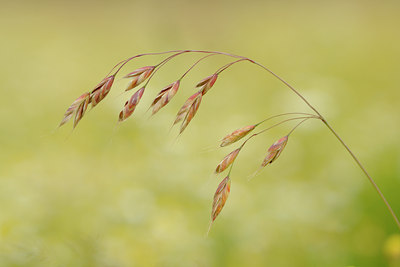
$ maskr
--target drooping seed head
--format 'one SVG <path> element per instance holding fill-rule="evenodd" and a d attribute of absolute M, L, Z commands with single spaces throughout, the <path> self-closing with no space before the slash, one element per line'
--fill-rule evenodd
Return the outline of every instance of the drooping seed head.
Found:
<path fill-rule="evenodd" d="M 180 132 L 181 134 L 188 125 L 193 118 L 197 111 L 201 102 L 202 98 L 202 94 L 200 92 L 193 100 L 193 101 L 189 107 L 184 118 L 180 128 Z"/>
<path fill-rule="evenodd" d="M 114 81 L 115 76 L 110 76 L 106 78 L 101 82 L 91 91 L 90 100 L 92 107 L 96 106 L 99 102 L 103 100 L 109 92 Z"/>
<path fill-rule="evenodd" d="M 266 165 L 270 164 L 278 158 L 285 147 L 287 143 L 288 139 L 288 136 L 284 136 L 286 137 L 283 137 L 277 141 L 271 146 L 269 147 L 268 152 L 266 156 L 261 165 L 263 167 L 268 166 Z"/>
<path fill-rule="evenodd" d="M 155 66 L 145 66 L 147 67 L 142 67 L 124 76 L 124 78 L 130 78 L 131 80 L 128 85 L 126 89 L 126 91 L 130 90 L 134 88 L 140 84 L 144 81 L 151 75 L 155 68 Z"/>
<path fill-rule="evenodd" d="M 157 112 L 169 102 L 177 92 L 180 84 L 179 80 L 169 85 L 159 92 L 155 99 L 152 103 L 150 107 L 151 108 L 153 108 L 152 112 L 152 116 L 153 115 Z"/>
<path fill-rule="evenodd" d="M 74 122 L 74 129 L 79 121 L 80 121 L 84 114 L 90 101 L 90 93 L 88 92 L 83 94 L 74 101 L 66 111 L 62 120 L 59 126 L 63 125 L 71 119 L 74 113 L 75 113 Z"/>
<path fill-rule="evenodd" d="M 219 185 L 214 195 L 213 203 L 212 207 L 211 218 L 212 222 L 215 221 L 215 220 L 220 213 L 225 204 L 230 192 L 231 180 L 228 175 L 227 177 L 223 179 L 221 183 Z"/>
<path fill-rule="evenodd" d="M 129 101 L 126 102 L 124 107 L 122 111 L 120 112 L 119 117 L 119 121 L 121 122 L 127 119 L 134 111 L 140 100 L 141 99 L 145 89 L 145 87 L 142 87 L 142 88 L 135 92 L 132 96 Z"/>
<path fill-rule="evenodd" d="M 88 96 L 78 107 L 74 118 L 73 128 L 75 128 L 80 120 L 81 120 L 84 115 L 85 112 L 88 106 L 90 99 Z"/>
<path fill-rule="evenodd" d="M 221 141 L 221 142 L 220 146 L 223 147 L 231 144 L 236 142 L 244 137 L 253 130 L 256 126 L 257 125 L 249 125 L 251 126 L 246 126 L 242 128 L 236 130 L 230 134 L 224 137 Z"/>
<path fill-rule="evenodd" d="M 197 88 L 201 91 L 203 95 L 207 93 L 209 89 L 213 86 L 216 81 L 218 76 L 217 74 L 213 74 L 213 75 L 207 77 L 200 81 L 196 86 L 196 88 Z"/>
<path fill-rule="evenodd" d="M 215 171 L 215 173 L 220 173 L 227 169 L 235 160 L 237 156 L 240 151 L 241 148 L 238 148 L 230 153 L 226 156 L 224 158 L 218 165 Z"/>
<path fill-rule="evenodd" d="M 176 118 L 174 122 L 174 126 L 176 124 L 185 118 L 187 112 L 195 99 L 200 95 L 201 95 L 201 91 L 197 92 L 188 98 L 184 104 L 178 112 Z"/>

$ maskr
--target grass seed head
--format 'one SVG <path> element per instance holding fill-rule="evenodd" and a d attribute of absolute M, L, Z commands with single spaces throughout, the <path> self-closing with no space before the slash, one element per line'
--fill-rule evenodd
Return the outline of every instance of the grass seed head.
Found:
<path fill-rule="evenodd" d="M 189 97 L 181 108 L 178 112 L 176 118 L 174 122 L 174 126 L 176 124 L 185 118 L 186 114 L 193 102 L 195 98 L 197 98 L 200 94 L 201 96 L 201 92 L 196 92 L 196 93 Z"/>
<path fill-rule="evenodd" d="M 155 66 L 145 66 L 147 67 L 142 67 L 124 76 L 124 78 L 130 78 L 131 80 L 128 85 L 128 86 L 125 91 L 131 90 L 140 84 L 144 81 L 151 75 L 155 68 Z"/>
<path fill-rule="evenodd" d="M 150 107 L 151 108 L 153 108 L 152 112 L 152 116 L 153 115 L 157 112 L 169 102 L 177 92 L 180 85 L 180 81 L 179 80 L 169 85 L 159 92 L 155 99 L 152 103 Z"/>
<path fill-rule="evenodd" d="M 83 116 L 85 112 L 90 101 L 90 93 L 88 92 L 83 94 L 74 101 L 66 111 L 62 120 L 59 126 L 63 125 L 71 119 L 74 113 L 75 113 L 74 122 L 74 128 Z"/>
<path fill-rule="evenodd" d="M 119 120 L 120 122 L 125 120 L 133 113 L 141 98 L 144 92 L 145 88 L 146 87 L 142 87 L 142 88 L 135 92 L 132 96 L 129 101 L 126 102 L 124 107 L 122 111 L 120 112 L 119 116 Z"/>
<path fill-rule="evenodd" d="M 207 93 L 209 89 L 213 86 L 216 81 L 218 76 L 217 74 L 213 74 L 213 75 L 207 77 L 199 82 L 196 86 L 196 88 L 197 88 L 201 91 L 203 95 Z"/>
<path fill-rule="evenodd" d="M 109 92 L 114 81 L 115 76 L 110 76 L 106 78 L 95 87 L 91 92 L 90 97 L 90 101 L 92 105 L 92 107 L 96 106 L 99 102 L 103 100 Z"/>
<path fill-rule="evenodd" d="M 242 128 L 236 130 L 230 134 L 224 137 L 221 141 L 221 142 L 220 146 L 223 147 L 231 144 L 236 142 L 244 137 L 253 130 L 256 126 L 257 125 L 249 125 L 251 126 L 246 126 Z"/>
<path fill-rule="evenodd" d="M 214 195 L 211 217 L 213 223 L 215 220 L 221 211 L 225 204 L 230 192 L 231 180 L 228 175 L 227 177 L 222 180 L 217 189 Z"/>
<path fill-rule="evenodd" d="M 266 156 L 261 165 L 263 167 L 268 166 L 266 165 L 270 164 L 278 158 L 285 147 L 287 143 L 288 139 L 288 136 L 284 136 L 286 137 L 283 137 L 277 141 L 271 146 L 269 147 L 268 152 Z"/>
<path fill-rule="evenodd" d="M 89 97 L 86 97 L 84 101 L 78 106 L 74 119 L 73 128 L 75 128 L 80 120 L 81 120 L 84 115 L 85 112 L 88 106 L 90 99 Z"/>
<path fill-rule="evenodd" d="M 241 148 L 238 148 L 230 153 L 226 156 L 224 158 L 218 165 L 215 171 L 215 173 L 220 173 L 227 169 L 235 160 L 237 156 L 240 151 Z"/>
<path fill-rule="evenodd" d="M 180 130 L 180 132 L 181 134 L 188 125 L 195 115 L 198 109 L 202 99 L 202 94 L 200 93 L 196 95 L 191 104 L 188 108 L 185 116 L 181 125 Z"/>

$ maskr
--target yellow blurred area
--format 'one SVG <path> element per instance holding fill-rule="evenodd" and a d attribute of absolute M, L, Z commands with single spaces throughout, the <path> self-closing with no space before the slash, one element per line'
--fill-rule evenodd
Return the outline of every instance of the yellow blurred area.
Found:
<path fill-rule="evenodd" d="M 94 109 L 87 113 L 73 132 L 71 124 L 56 128 L 67 107 L 81 94 L 92 89 L 118 61 L 140 53 L 184 49 L 224 51 L 249 57 L 269 67 L 300 91 L 327 119 L 365 165 L 399 216 L 400 212 L 400 107 L 400 15 L 400 2 L 394 1 L 255 1 L 26 1 L 2 2 L 0 10 L 0 56 L 1 60 L 0 137 L 0 266 L 399 266 L 399 231 L 378 195 L 340 144 L 322 123 L 311 120 L 295 130 L 280 158 L 248 183 L 248 177 L 256 171 L 270 145 L 288 132 L 296 124 L 288 123 L 255 138 L 240 153 L 231 174 L 231 195 L 206 238 L 214 191 L 225 175 L 214 176 L 212 172 L 223 157 L 238 146 L 218 148 L 218 141 L 233 130 L 282 112 L 312 112 L 305 104 L 285 86 L 266 72 L 248 63 L 239 63 L 223 73 L 204 98 L 196 116 L 180 137 L 176 129 L 169 131 L 178 109 L 194 91 L 195 84 L 232 59 L 217 55 L 201 63 L 183 80 L 178 93 L 170 103 L 152 118 L 147 110 L 153 99 L 161 89 L 177 79 L 201 55 L 187 54 L 173 59 L 155 75 L 133 116 L 122 124 L 117 124 L 118 114 L 131 93 L 123 93 L 127 81 L 118 76 L 110 94 Z M 160 62 L 166 56 L 147 56 L 129 63 L 121 74 Z"/>

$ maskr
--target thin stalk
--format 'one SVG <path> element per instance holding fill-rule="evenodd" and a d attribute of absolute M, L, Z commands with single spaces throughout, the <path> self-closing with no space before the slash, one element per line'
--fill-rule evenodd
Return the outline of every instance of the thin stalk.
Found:
<path fill-rule="evenodd" d="M 184 53 L 186 52 L 183 51 L 178 53 L 177 53 L 168 57 L 156 65 L 155 64 L 155 69 L 154 71 L 148 79 L 144 86 L 145 87 L 146 87 L 152 78 L 155 74 L 162 66 L 175 57 Z"/>
<path fill-rule="evenodd" d="M 291 112 L 287 113 L 283 113 L 272 116 L 269 117 L 263 120 L 256 124 L 254 125 L 257 126 L 271 119 L 282 116 L 287 115 L 306 115 L 315 116 L 314 114 L 299 112 Z"/>
<path fill-rule="evenodd" d="M 390 205 L 381 191 L 373 179 L 368 173 L 364 167 L 359 160 L 347 145 L 331 126 L 330 126 L 326 120 L 321 120 L 335 136 L 345 148 L 349 153 L 363 172 L 377 192 L 385 204 L 400 230 L 400 224 L 399 220 Z"/>
<path fill-rule="evenodd" d="M 276 127 L 284 123 L 289 121 L 301 119 L 305 119 L 307 120 L 312 118 L 319 119 L 319 117 L 312 115 L 313 116 L 303 117 L 297 117 L 284 120 L 269 127 L 265 129 L 253 134 L 245 140 L 241 146 L 240 145 L 240 149 L 252 138 L 271 129 Z"/>
<path fill-rule="evenodd" d="M 241 59 L 231 62 L 225 65 L 216 71 L 215 74 L 219 74 L 234 64 L 242 61 L 249 60 L 245 58 L 241 58 Z"/>
<path fill-rule="evenodd" d="M 201 58 L 197 61 L 183 74 L 179 80 L 182 80 L 196 65 L 203 60 L 211 56 L 217 55 L 216 53 L 214 54 L 210 54 L 205 56 Z"/>
<path fill-rule="evenodd" d="M 184 52 L 191 52 L 188 50 L 172 50 L 170 51 L 163 52 L 149 53 L 145 53 L 137 55 L 136 55 L 125 60 L 117 64 L 113 69 L 114 69 L 119 65 L 122 63 L 122 64 L 117 70 L 114 74 L 114 76 L 130 61 L 133 59 L 144 56 L 153 55 L 159 55 L 171 53 Z"/>
<path fill-rule="evenodd" d="M 293 128 L 292 129 L 287 135 L 289 137 L 292 132 L 303 123 L 309 119 L 311 118 L 307 118 L 305 119 L 300 122 Z"/>

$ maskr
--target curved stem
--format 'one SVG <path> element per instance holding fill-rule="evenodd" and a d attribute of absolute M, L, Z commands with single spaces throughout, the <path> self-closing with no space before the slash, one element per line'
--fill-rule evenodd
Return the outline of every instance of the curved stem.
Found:
<path fill-rule="evenodd" d="M 249 60 L 246 58 L 241 58 L 241 59 L 234 61 L 225 65 L 216 71 L 215 74 L 219 74 L 234 64 L 242 61 Z"/>
<path fill-rule="evenodd" d="M 144 86 L 145 87 L 146 87 L 152 78 L 155 74 L 162 66 L 175 57 L 184 53 L 186 52 L 183 51 L 178 53 L 177 53 L 168 57 L 156 65 L 155 64 L 155 69 L 154 71 L 148 79 Z"/>
<path fill-rule="evenodd" d="M 269 127 L 265 129 L 253 134 L 245 140 L 241 146 L 240 145 L 240 149 L 252 138 L 271 129 L 280 125 L 286 122 L 299 119 L 305 119 L 307 120 L 312 118 L 319 119 L 321 119 L 320 118 L 314 115 L 306 117 L 297 117 L 284 120 Z"/>
<path fill-rule="evenodd" d="M 272 116 L 269 117 L 263 120 L 256 124 L 254 125 L 257 126 L 271 119 L 282 116 L 287 115 L 305 115 L 316 116 L 314 115 L 309 113 L 297 112 L 291 112 L 287 113 L 283 113 Z"/>
<path fill-rule="evenodd" d="M 251 62 L 259 66 L 267 71 L 282 82 L 283 83 L 297 95 L 315 112 L 321 119 L 324 119 L 320 113 L 303 97 L 305 96 L 303 96 L 294 88 L 279 76 L 263 65 L 254 61 Z"/>
<path fill-rule="evenodd" d="M 122 64 L 121 65 L 113 75 L 115 76 L 127 63 L 133 59 L 144 56 L 151 55 L 159 55 L 171 53 L 186 52 L 190 52 L 190 50 L 172 50 L 170 51 L 163 52 L 149 53 L 145 53 L 137 55 L 136 55 L 118 63 L 113 69 L 115 69 L 118 65 Z"/>
<path fill-rule="evenodd" d="M 292 129 L 287 135 L 289 137 L 292 132 L 303 123 L 309 119 L 311 118 L 307 118 L 305 119 L 300 122 L 293 128 Z"/>
<path fill-rule="evenodd" d="M 210 54 L 205 56 L 201 58 L 197 61 L 183 74 L 179 80 L 182 80 L 195 66 L 203 60 L 211 56 L 217 55 L 219 54 L 214 53 L 212 54 Z"/>
<path fill-rule="evenodd" d="M 400 230 L 400 224 L 399 220 L 390 205 L 377 185 L 370 175 L 368 173 L 357 157 L 354 154 L 351 150 L 342 139 L 336 132 L 328 123 L 326 120 L 322 120 L 323 122 L 328 128 L 335 136 L 345 148 L 349 153 L 363 172 L 377 192 L 385 204 Z"/>

